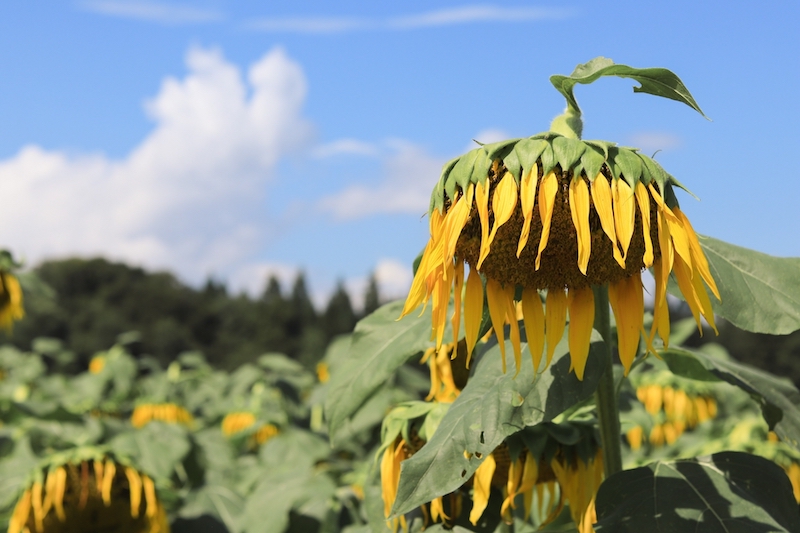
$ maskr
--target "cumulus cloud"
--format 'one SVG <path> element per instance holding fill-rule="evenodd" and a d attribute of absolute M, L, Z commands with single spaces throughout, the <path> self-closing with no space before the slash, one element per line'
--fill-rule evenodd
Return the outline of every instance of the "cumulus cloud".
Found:
<path fill-rule="evenodd" d="M 317 158 L 323 159 L 336 156 L 343 155 L 376 156 L 380 153 L 380 149 L 375 144 L 362 141 L 355 139 L 340 139 L 319 146 L 313 150 L 312 155 Z"/>
<path fill-rule="evenodd" d="M 211 274 L 223 274 L 247 259 L 262 236 L 257 219 L 275 164 L 284 154 L 306 143 L 312 132 L 310 124 L 300 115 L 307 85 L 301 68 L 278 47 L 249 67 L 246 77 L 217 50 L 194 48 L 187 53 L 188 74 L 183 79 L 165 78 L 157 95 L 146 103 L 146 111 L 155 122 L 155 128 L 126 156 L 117 160 L 101 155 L 74 155 L 27 145 L 14 156 L 0 162 L 0 192 L 5 202 L 0 214 L 0 241 L 33 262 L 52 256 L 100 254 L 150 267 L 172 268 L 192 282 Z"/>
<path fill-rule="evenodd" d="M 246 28 L 268 32 L 301 33 L 310 34 L 330 34 L 369 30 L 408 30 L 457 25 L 461 24 L 497 22 L 514 23 L 568 18 L 573 15 L 572 10 L 535 7 L 526 7 L 514 8 L 484 5 L 486 6 L 462 6 L 402 16 L 385 18 L 325 17 L 316 16 L 308 17 L 264 17 L 251 20 L 245 24 Z"/>
<path fill-rule="evenodd" d="M 166 24 L 181 24 L 204 23 L 217 21 L 223 18 L 222 13 L 214 10 L 206 9 L 185 5 L 179 5 L 148 1 L 134 0 L 86 0 L 78 4 L 82 9 L 99 14 Z"/>
<path fill-rule="evenodd" d="M 421 215 L 427 211 L 432 185 L 438 177 L 445 159 L 430 155 L 424 148 L 408 142 L 398 141 L 392 143 L 391 152 L 383 162 L 383 180 L 378 183 L 354 185 L 321 200 L 319 206 L 322 210 L 331 213 L 338 219 L 353 219 L 380 213 L 408 213 Z"/>

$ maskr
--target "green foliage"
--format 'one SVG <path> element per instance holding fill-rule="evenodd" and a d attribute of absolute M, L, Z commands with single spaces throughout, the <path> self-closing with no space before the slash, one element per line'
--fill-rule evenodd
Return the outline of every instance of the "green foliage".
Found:
<path fill-rule="evenodd" d="M 679 77 L 669 70 L 662 68 L 652 68 L 640 69 L 614 63 L 611 59 L 603 57 L 597 57 L 584 64 L 579 64 L 570 76 L 554 75 L 550 77 L 550 81 L 567 100 L 570 107 L 579 111 L 579 107 L 573 95 L 574 86 L 578 83 L 589 84 L 604 76 L 613 76 L 633 79 L 640 83 L 642 87 L 634 87 L 634 92 L 650 94 L 678 101 L 686 104 L 705 116 L 705 115 Z"/>
<path fill-rule="evenodd" d="M 647 466 L 620 472 L 609 478 L 600 488 L 596 502 L 598 521 L 594 529 L 599 532 L 682 531 L 709 532 L 800 531 L 800 514 L 791 492 L 789 481 L 779 467 L 770 461 L 753 455 L 735 452 L 722 452 L 711 456 L 673 461 L 657 461 Z"/>
<path fill-rule="evenodd" d="M 710 270 L 720 291 L 721 303 L 712 298 L 714 311 L 738 327 L 752 332 L 776 334 L 788 334 L 800 328 L 800 258 L 779 258 L 737 246 L 709 237 L 701 237 L 700 243 L 708 260 Z"/>

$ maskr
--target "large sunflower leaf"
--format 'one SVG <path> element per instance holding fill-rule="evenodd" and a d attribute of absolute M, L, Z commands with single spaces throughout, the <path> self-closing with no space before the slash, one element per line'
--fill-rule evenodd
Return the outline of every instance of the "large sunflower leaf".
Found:
<path fill-rule="evenodd" d="M 349 360 L 331 375 L 330 390 L 325 403 L 325 410 L 331 436 L 335 436 L 341 427 L 375 391 L 379 388 L 411 357 L 430 346 L 431 316 L 430 305 L 420 317 L 414 312 L 398 321 L 403 305 L 403 301 L 396 301 L 382 307 L 358 323 L 352 338 Z"/>
<path fill-rule="evenodd" d="M 600 487 L 596 500 L 598 523 L 594 525 L 595 531 L 621 533 L 647 531 L 709 533 L 779 532 L 800 531 L 800 516 L 789 480 L 781 468 L 767 459 L 740 452 L 722 452 L 706 457 L 658 462 L 642 467 L 617 473 L 606 480 Z"/>
<path fill-rule="evenodd" d="M 774 334 L 788 334 L 800 328 L 800 258 L 780 258 L 731 244 L 709 237 L 700 236 L 699 241 L 708 260 L 710 271 L 720 292 L 721 302 L 712 297 L 714 311 L 738 327 L 752 332 Z"/>
<path fill-rule="evenodd" d="M 669 70 L 662 68 L 650 68 L 640 69 L 618 64 L 614 64 L 613 60 L 603 57 L 597 57 L 584 64 L 579 64 L 570 76 L 556 75 L 550 77 L 550 81 L 567 100 L 570 106 L 578 111 L 579 107 L 573 93 L 575 83 L 589 84 L 604 76 L 613 76 L 633 79 L 640 83 L 641 87 L 634 87 L 634 92 L 646 93 L 671 99 L 685 103 L 706 117 L 679 77 Z"/>
<path fill-rule="evenodd" d="M 592 344 L 583 381 L 579 381 L 570 369 L 567 341 L 567 331 L 556 349 L 552 364 L 535 379 L 527 343 L 522 344 L 522 368 L 515 377 L 513 363 L 506 373 L 502 373 L 500 347 L 495 345 L 484 353 L 467 385 L 442 419 L 431 440 L 409 459 L 401 463 L 401 473 L 397 497 L 391 514 L 400 515 L 433 499 L 456 489 L 466 482 L 485 458 L 508 436 L 526 427 L 551 420 L 573 405 L 591 396 L 595 390 L 601 374 L 600 356 L 601 338 L 597 332 L 593 332 L 591 340 Z M 514 353 L 508 340 L 506 344 L 507 357 Z"/>
<path fill-rule="evenodd" d="M 800 451 L 800 392 L 791 382 L 734 360 L 713 357 L 701 351 L 673 348 L 659 352 L 667 363 L 673 373 L 694 379 L 704 379 L 698 372 L 697 364 L 687 364 L 687 361 L 693 361 L 699 364 L 714 376 L 746 391 L 759 401 L 765 420 L 784 442 Z"/>

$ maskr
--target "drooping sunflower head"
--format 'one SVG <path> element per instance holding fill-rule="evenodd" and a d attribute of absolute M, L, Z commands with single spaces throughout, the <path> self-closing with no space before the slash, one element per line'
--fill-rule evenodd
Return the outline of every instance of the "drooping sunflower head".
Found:
<path fill-rule="evenodd" d="M 9 252 L 5 250 L 0 250 L 0 327 L 10 333 L 14 323 L 24 317 L 23 298 L 22 289 L 18 278 L 11 272 L 22 266 L 15 262 Z"/>
<path fill-rule="evenodd" d="M 701 314 L 713 327 L 713 313 L 706 286 L 720 298 L 695 232 L 679 206 L 673 188 L 683 186 L 652 159 L 635 150 L 604 141 L 582 141 L 572 130 L 547 132 L 529 137 L 480 146 L 446 164 L 429 202 L 430 239 L 424 251 L 403 311 L 404 316 L 422 303 L 432 302 L 433 334 L 438 346 L 442 343 L 451 292 L 455 298 L 454 337 L 458 338 L 462 302 L 467 349 L 470 353 L 477 341 L 485 302 L 505 360 L 504 325 L 508 323 L 518 369 L 520 357 L 520 335 L 517 325 L 517 306 L 521 308 L 534 365 L 538 369 L 546 345 L 547 365 L 570 317 L 569 345 L 573 368 L 582 380 L 594 317 L 594 288 L 607 287 L 618 327 L 620 357 L 627 372 L 639 346 L 644 304 L 641 271 L 652 267 L 656 281 L 655 322 L 649 336 L 644 336 L 649 346 L 657 332 L 666 345 L 670 330 L 665 286 L 672 272 L 699 325 Z M 539 291 L 547 291 L 544 309 Z"/>
<path fill-rule="evenodd" d="M 132 466 L 119 463 L 112 459 L 101 455 L 93 458 L 79 457 L 61 464 L 54 463 L 34 473 L 31 481 L 19 497 L 9 523 L 8 533 L 54 533 L 78 531 L 113 531 L 123 533 L 168 533 L 170 529 L 165 510 L 158 498 L 154 481 L 148 476 Z"/>
<path fill-rule="evenodd" d="M 154 404 L 148 403 L 144 403 L 136 406 L 131 416 L 131 422 L 133 426 L 139 428 L 153 421 L 159 421 L 169 423 L 181 424 L 190 427 L 194 424 L 193 416 L 185 408 L 173 403 L 160 403 Z"/>

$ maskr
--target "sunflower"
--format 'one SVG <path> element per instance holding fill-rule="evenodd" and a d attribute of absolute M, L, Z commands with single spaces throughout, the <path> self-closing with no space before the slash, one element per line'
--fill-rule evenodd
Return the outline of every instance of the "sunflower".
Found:
<path fill-rule="evenodd" d="M 9 523 L 8 533 L 54 533 L 78 531 L 85 532 L 116 531 L 122 533 L 169 533 L 170 529 L 165 510 L 158 498 L 154 482 L 150 477 L 131 466 L 120 464 L 107 457 L 98 457 L 60 464 L 55 464 L 44 470 L 37 471 L 32 481 L 19 497 Z"/>
<path fill-rule="evenodd" d="M 401 317 L 430 300 L 432 307 L 432 335 L 438 349 L 443 341 L 451 292 L 456 306 L 451 318 L 454 338 L 458 338 L 462 312 L 468 360 L 479 337 L 484 304 L 488 307 L 491 324 L 499 343 L 505 369 L 505 324 L 510 324 L 509 333 L 518 372 L 521 355 L 517 308 L 521 308 L 534 368 L 539 369 L 543 355 L 547 368 L 570 316 L 569 344 L 572 367 L 579 379 L 583 378 L 595 312 L 593 287 L 607 286 L 610 304 L 616 318 L 619 355 L 627 375 L 643 335 L 650 351 L 656 333 L 667 346 L 669 337 L 669 312 L 666 299 L 667 281 L 673 273 L 700 329 L 702 316 L 717 331 L 707 287 L 719 300 L 719 294 L 694 230 L 678 204 L 673 187 L 683 187 L 656 162 L 635 150 L 600 141 L 583 141 L 551 132 L 527 138 L 481 146 L 446 164 L 432 195 L 429 212 L 430 236 L 418 266 Z M 641 272 L 651 267 L 656 282 L 653 324 L 648 336 L 643 329 L 644 302 Z M 539 291 L 546 291 L 544 303 Z"/>
<path fill-rule="evenodd" d="M 4 271 L 0 271 L 0 327 L 10 333 L 14 322 L 23 318 L 25 314 L 23 307 L 23 296 L 20 284 L 17 278 L 9 272 Z"/>
<path fill-rule="evenodd" d="M 194 421 L 192 415 L 184 408 L 173 403 L 162 403 L 158 404 L 140 404 L 135 407 L 131 417 L 131 422 L 134 427 L 140 428 L 152 421 L 156 420 L 168 423 L 177 423 L 191 427 Z"/>

